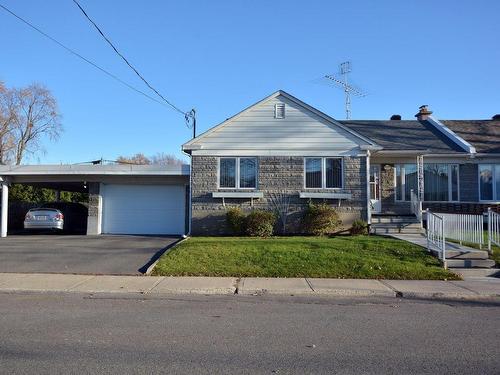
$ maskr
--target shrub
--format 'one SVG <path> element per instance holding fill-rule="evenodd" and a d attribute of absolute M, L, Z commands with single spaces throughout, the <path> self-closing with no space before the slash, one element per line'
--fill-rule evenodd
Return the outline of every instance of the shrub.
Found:
<path fill-rule="evenodd" d="M 319 235 L 324 235 L 334 233 L 341 223 L 341 221 L 337 212 L 333 207 L 325 203 L 319 204 L 314 204 L 310 203 L 307 208 L 302 219 L 302 223 L 303 231 L 308 234 Z"/>
<path fill-rule="evenodd" d="M 246 218 L 246 234 L 250 236 L 263 237 L 267 237 L 272 236 L 275 224 L 276 224 L 276 217 L 274 213 L 269 211 L 255 210 L 250 213 Z"/>
<path fill-rule="evenodd" d="M 245 223 L 246 219 L 244 214 L 239 207 L 235 207 L 227 210 L 226 217 L 226 221 L 229 228 L 233 234 L 238 235 L 242 235 L 245 230 Z"/>
<path fill-rule="evenodd" d="M 351 228 L 350 229 L 350 234 L 353 235 L 357 235 L 368 234 L 368 225 L 364 220 L 358 219 L 354 221 Z"/>

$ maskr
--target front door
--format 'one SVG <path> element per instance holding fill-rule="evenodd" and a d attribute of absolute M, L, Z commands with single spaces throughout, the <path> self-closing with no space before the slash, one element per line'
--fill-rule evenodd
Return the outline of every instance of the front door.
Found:
<path fill-rule="evenodd" d="M 370 199 L 371 211 L 376 214 L 381 212 L 380 186 L 380 165 L 371 165 L 370 168 Z"/>

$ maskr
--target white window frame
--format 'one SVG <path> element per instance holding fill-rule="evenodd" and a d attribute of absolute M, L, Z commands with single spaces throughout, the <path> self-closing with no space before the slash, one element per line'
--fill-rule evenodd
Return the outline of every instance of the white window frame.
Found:
<path fill-rule="evenodd" d="M 425 202 L 460 202 L 460 164 L 456 163 L 441 163 L 438 162 L 434 163 L 424 163 L 424 172 L 425 170 L 425 164 L 446 164 L 448 172 L 448 200 L 442 201 L 432 201 L 422 200 Z M 414 164 L 412 163 L 396 163 L 394 166 L 394 202 L 408 202 L 410 201 L 405 199 L 405 193 L 406 176 L 404 172 L 404 164 Z M 457 165 L 457 200 L 453 200 L 452 187 L 452 165 Z M 397 169 L 397 165 L 401 166 L 400 167 L 401 175 L 401 199 L 397 199 Z M 424 193 L 422 199 L 425 197 L 425 180 L 424 183 Z"/>
<path fill-rule="evenodd" d="M 344 189 L 344 161 L 342 157 L 318 157 L 310 156 L 308 157 L 304 157 L 303 164 L 303 172 L 304 170 L 303 183 L 304 189 L 311 190 L 319 190 L 317 189 L 326 190 L 332 190 L 332 191 Z M 336 159 L 341 161 L 341 187 L 330 188 L 326 187 L 326 159 Z M 322 177 L 321 178 L 322 184 L 321 182 L 322 187 L 307 187 L 306 183 L 307 179 L 306 160 L 308 159 L 321 159 L 321 173 Z"/>
<path fill-rule="evenodd" d="M 482 202 L 499 202 L 500 200 L 500 199 L 496 199 L 497 195 L 497 189 L 496 172 L 496 168 L 500 168 L 500 164 L 492 163 L 479 163 L 481 164 L 477 164 L 478 184 L 478 193 L 479 201 Z M 481 185 L 480 166 L 491 166 L 492 176 L 492 198 L 491 200 L 481 199 Z"/>
<path fill-rule="evenodd" d="M 217 177 L 217 185 L 218 189 L 223 190 L 232 190 L 236 189 L 241 190 L 256 190 L 258 185 L 258 176 L 259 166 L 257 157 L 245 156 L 238 157 L 228 156 L 222 156 L 218 158 Z M 240 187 L 240 159 L 254 159 L 256 164 L 255 179 L 255 187 Z M 220 165 L 221 159 L 235 159 L 235 187 L 220 187 Z"/>
<path fill-rule="evenodd" d="M 276 103 L 274 107 L 274 115 L 275 119 L 284 119 L 286 116 L 286 110 L 285 103 Z M 279 116 L 278 113 L 279 113 L 278 108 L 280 107 L 283 109 L 282 113 L 283 114 Z"/>

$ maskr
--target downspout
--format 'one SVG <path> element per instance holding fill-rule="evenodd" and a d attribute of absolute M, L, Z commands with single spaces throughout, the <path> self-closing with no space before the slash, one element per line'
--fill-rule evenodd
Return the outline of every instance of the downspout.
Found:
<path fill-rule="evenodd" d="M 370 150 L 367 150 L 366 157 L 366 179 L 367 199 L 367 224 L 370 225 L 371 223 L 371 207 L 370 186 Z"/>
<path fill-rule="evenodd" d="M 189 156 L 190 160 L 189 179 L 189 186 L 188 203 L 189 207 L 188 212 L 188 233 L 185 234 L 186 238 L 187 237 L 191 236 L 192 224 L 192 155 L 182 150 L 183 153 Z"/>

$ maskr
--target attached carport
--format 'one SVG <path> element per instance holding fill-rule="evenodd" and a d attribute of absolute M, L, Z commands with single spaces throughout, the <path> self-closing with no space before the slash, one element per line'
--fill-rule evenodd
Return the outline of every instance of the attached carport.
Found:
<path fill-rule="evenodd" d="M 2 189 L 0 235 L 6 238 L 8 231 L 8 191 L 11 184 L 26 184 L 64 191 L 88 192 L 89 196 L 87 226 L 87 235 L 112 234 L 170 235 L 181 235 L 187 233 L 188 229 L 189 166 L 113 165 L 25 165 L 21 166 L 0 166 L 0 182 Z"/>

